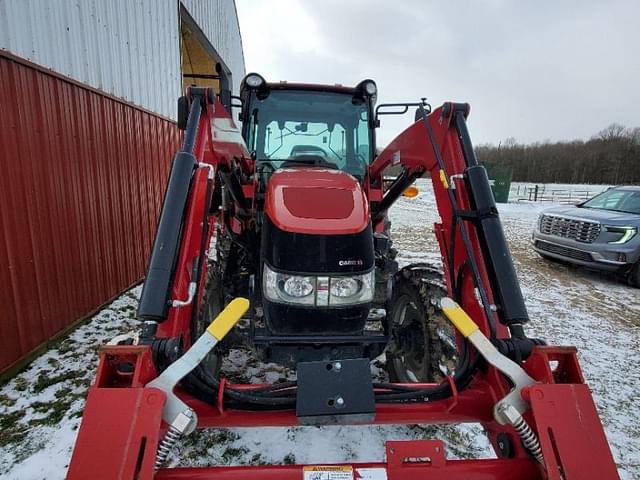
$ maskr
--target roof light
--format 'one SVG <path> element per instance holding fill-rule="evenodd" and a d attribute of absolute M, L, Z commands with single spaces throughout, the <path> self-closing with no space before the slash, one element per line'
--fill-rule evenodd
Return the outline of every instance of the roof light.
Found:
<path fill-rule="evenodd" d="M 258 74 L 254 73 L 249 73 L 245 78 L 245 83 L 249 88 L 256 89 L 262 86 L 265 82 L 264 78 Z"/>
<path fill-rule="evenodd" d="M 356 87 L 355 86 L 356 90 L 360 95 L 375 98 L 377 94 L 377 88 L 376 84 L 373 80 L 369 79 L 365 79 L 358 83 Z"/>
<path fill-rule="evenodd" d="M 372 81 L 367 81 L 364 85 L 364 89 L 366 93 L 370 96 L 374 96 L 377 92 L 377 88 L 376 84 Z"/>

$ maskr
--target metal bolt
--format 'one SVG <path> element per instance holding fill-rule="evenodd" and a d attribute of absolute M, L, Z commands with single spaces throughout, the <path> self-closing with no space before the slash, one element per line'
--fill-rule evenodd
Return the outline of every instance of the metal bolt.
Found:
<path fill-rule="evenodd" d="M 342 366 L 341 363 L 342 362 L 335 362 L 334 364 L 334 368 L 336 371 L 340 371 Z"/>
<path fill-rule="evenodd" d="M 341 397 L 337 397 L 335 401 L 335 402 L 337 406 L 343 406 L 344 404 L 345 403 L 343 398 Z"/>
<path fill-rule="evenodd" d="M 520 412 L 510 404 L 504 403 L 499 406 L 498 411 L 511 425 L 517 422 L 522 418 Z"/>

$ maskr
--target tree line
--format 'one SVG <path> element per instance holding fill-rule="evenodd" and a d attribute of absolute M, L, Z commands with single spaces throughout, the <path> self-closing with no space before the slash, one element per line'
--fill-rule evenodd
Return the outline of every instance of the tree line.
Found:
<path fill-rule="evenodd" d="M 640 127 L 631 129 L 619 124 L 613 123 L 587 141 L 579 140 L 548 143 L 519 144 L 515 139 L 510 138 L 496 146 L 490 144 L 477 146 L 475 150 L 479 161 L 486 164 L 488 168 L 512 169 L 512 181 L 550 183 L 616 184 L 640 184 Z"/>

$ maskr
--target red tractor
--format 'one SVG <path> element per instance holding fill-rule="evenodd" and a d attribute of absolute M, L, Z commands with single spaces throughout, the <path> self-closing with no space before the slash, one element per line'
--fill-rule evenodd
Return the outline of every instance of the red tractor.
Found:
<path fill-rule="evenodd" d="M 266 82 L 259 74 L 249 74 L 242 83 L 240 97 L 220 103 L 209 89 L 193 87 L 179 101 L 179 127 L 185 130 L 183 147 L 174 160 L 138 312 L 142 325 L 139 337 L 101 350 L 96 383 L 91 387 L 68 478 L 212 478 L 307 479 L 313 472 L 326 474 L 324 478 L 452 478 L 533 479 L 618 478 L 616 468 L 573 347 L 550 347 L 526 336 L 523 325 L 529 320 L 484 167 L 477 163 L 466 126 L 469 105 L 448 103 L 433 111 L 425 101 L 376 106 L 377 86 L 371 79 L 350 87 Z M 196 428 L 369 423 L 449 423 L 481 422 L 494 446 L 498 459 L 447 461 L 441 441 L 387 442 L 387 462 L 371 464 L 212 467 L 207 469 L 165 468 L 165 461 L 175 443 Z M 398 269 L 386 212 L 425 173 L 431 176 L 440 219 L 434 227 L 442 255 L 443 272 L 423 263 Z M 296 369 L 296 380 L 264 385 L 229 384 L 219 371 L 227 349 L 242 345 L 264 358 Z M 406 112 L 415 107 L 415 122 L 378 155 L 375 141 L 380 115 Z M 389 382 L 373 382 L 369 362 L 385 352 Z M 239 106 L 243 132 L 239 132 L 228 111 Z M 391 181 L 382 176 L 389 166 L 398 172 Z"/>

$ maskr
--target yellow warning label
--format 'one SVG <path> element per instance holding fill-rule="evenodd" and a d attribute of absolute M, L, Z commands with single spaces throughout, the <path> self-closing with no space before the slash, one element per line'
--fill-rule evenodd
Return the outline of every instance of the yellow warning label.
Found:
<path fill-rule="evenodd" d="M 353 480 L 353 468 L 350 466 L 305 466 L 303 469 L 303 480 Z"/>

